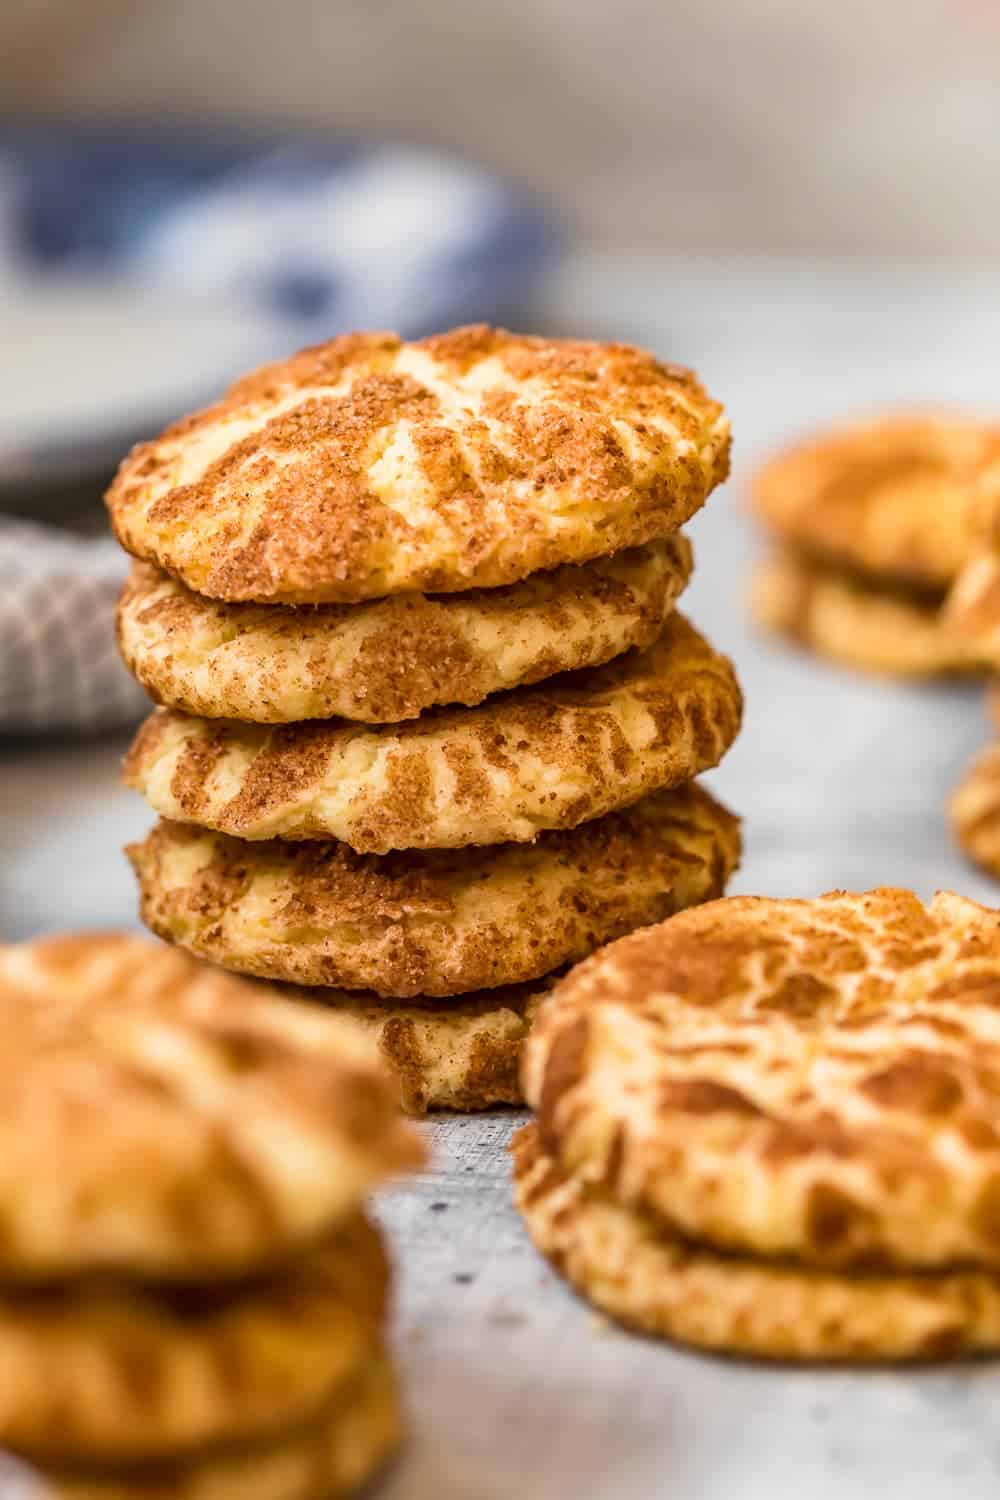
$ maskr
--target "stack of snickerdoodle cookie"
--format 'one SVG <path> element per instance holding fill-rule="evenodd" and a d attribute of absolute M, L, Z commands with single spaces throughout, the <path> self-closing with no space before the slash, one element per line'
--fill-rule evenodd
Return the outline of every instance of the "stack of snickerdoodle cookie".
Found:
<path fill-rule="evenodd" d="M 907 891 L 891 889 L 805 901 L 735 898 L 712 903 L 621 941 L 573 970 L 543 1006 L 525 1052 L 525 1089 L 539 1116 L 515 1141 L 518 1201 L 536 1244 L 594 1304 L 627 1324 L 690 1344 L 759 1356 L 858 1360 L 917 1359 L 1000 1347 L 1000 914 L 952 894 L 939 894 L 927 907 Z"/>
<path fill-rule="evenodd" d="M 907 678 L 987 671 L 995 654 L 976 632 L 960 628 L 944 598 L 978 550 L 983 483 L 1000 458 L 1000 425 L 970 414 L 943 411 L 890 414 L 825 432 L 776 456 L 758 472 L 751 503 L 776 547 L 755 578 L 751 605 L 760 623 L 818 653 L 853 667 Z"/>
<path fill-rule="evenodd" d="M 363 1020 L 395 1064 L 408 1109 L 518 1101 L 517 1060 L 528 1022 L 551 974 L 610 940 L 721 892 L 740 852 L 737 821 L 692 781 L 722 757 L 739 729 L 741 697 L 731 666 L 673 607 L 691 571 L 690 546 L 678 530 L 728 472 L 729 426 L 693 375 L 626 346 L 534 339 L 473 327 L 411 345 L 385 334 L 343 337 L 246 378 L 221 401 L 129 455 L 107 497 L 117 536 L 139 560 L 119 610 L 124 659 L 162 707 L 140 730 L 125 773 L 164 819 L 130 855 L 140 882 L 144 919 L 159 935 L 225 967 L 294 986 Z"/>
<path fill-rule="evenodd" d="M 419 1164 L 423 1152 L 368 1039 L 326 1012 L 292 1004 L 168 949 L 134 938 L 91 934 L 0 948 L 0 1007 L 4 1078 L 0 1111 L 0 1446 L 31 1461 L 53 1500 L 329 1500 L 362 1485 L 394 1450 L 401 1426 L 393 1371 L 382 1339 L 390 1271 L 379 1233 L 363 1212 L 363 1197 L 387 1173 Z"/>

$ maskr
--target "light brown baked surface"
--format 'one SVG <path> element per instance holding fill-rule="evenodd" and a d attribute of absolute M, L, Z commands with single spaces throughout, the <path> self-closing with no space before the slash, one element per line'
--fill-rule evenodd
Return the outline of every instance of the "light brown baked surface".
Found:
<path fill-rule="evenodd" d="M 571 971 L 542 1009 L 525 1052 L 524 1092 L 538 1112 L 546 1149 L 627 1206 L 643 1205 L 673 1227 L 718 1248 L 840 1267 L 877 1262 L 906 1267 L 1000 1264 L 1000 913 L 946 892 L 925 907 L 911 892 L 884 888 L 861 895 L 838 893 L 807 901 L 734 898 L 701 906 L 612 945 Z"/>
<path fill-rule="evenodd" d="M 852 668 L 895 677 L 925 677 L 978 674 L 988 670 L 986 653 L 947 624 L 940 600 L 880 587 L 877 580 L 837 569 L 791 549 L 783 549 L 760 564 L 754 576 L 750 601 L 757 624 L 821 656 Z"/>
<path fill-rule="evenodd" d="M 968 767 L 949 799 L 948 812 L 953 835 L 960 848 L 971 860 L 995 877 L 1000 878 L 1000 744 L 994 743 L 983 750 Z"/>
<path fill-rule="evenodd" d="M 434 851 L 400 851 L 384 856 L 358 855 L 342 843 L 249 843 L 166 821 L 127 851 L 139 881 L 143 921 L 158 935 L 228 969 L 278 981 L 370 990 L 384 997 L 444 996 L 529 980 L 586 956 L 604 943 L 697 902 L 720 896 L 740 856 L 739 822 L 695 784 L 646 797 L 632 807 L 565 832 L 542 833 L 535 843 Z"/>
<path fill-rule="evenodd" d="M 208 1450 L 185 1458 L 124 1469 L 44 1472 L 42 1493 L 45 1500 L 339 1500 L 366 1485 L 391 1457 L 403 1437 L 403 1420 L 395 1377 L 387 1354 L 378 1353 L 370 1359 L 347 1393 L 311 1424 L 290 1429 L 267 1444 Z"/>
<path fill-rule="evenodd" d="M 192 718 L 161 709 L 142 726 L 125 761 L 124 777 L 162 816 L 247 839 L 338 839 L 360 852 L 386 853 L 393 849 L 456 847 L 530 841 L 545 829 L 570 828 L 633 803 L 650 792 L 687 782 L 718 762 L 738 733 L 743 700 L 732 667 L 675 611 L 657 642 L 647 650 L 490 700 L 476 708 L 433 711 L 406 725 L 365 727 L 332 721 L 273 728 Z"/>
<path fill-rule="evenodd" d="M 639 1331 L 712 1351 L 774 1360 L 874 1362 L 934 1360 L 1000 1348 L 1000 1281 L 989 1271 L 908 1274 L 851 1274 L 721 1253 L 679 1236 L 645 1212 L 620 1206 L 603 1190 L 569 1175 L 545 1152 L 532 1123 L 514 1137 L 515 1198 L 534 1243 L 574 1288 L 604 1313 Z"/>
<path fill-rule="evenodd" d="M 369 1041 L 331 1014 L 288 1003 L 168 948 L 123 935 L 91 933 L 0 947 L 0 1045 L 5 1077 L 0 1104 L 0 1280 L 49 1280 L 104 1270 L 174 1281 L 207 1281 L 259 1268 L 318 1238 L 355 1210 L 370 1187 L 394 1170 L 419 1164 L 424 1152 L 415 1134 L 398 1118 L 394 1091 Z"/>
<path fill-rule="evenodd" d="M 781 540 L 857 568 L 944 590 L 968 561 L 982 528 L 982 484 L 1000 457 L 1000 425 L 957 412 L 892 413 L 825 431 L 777 454 L 756 476 L 750 500 L 757 515 Z"/>
<path fill-rule="evenodd" d="M 408 1002 L 383 1001 L 371 995 L 324 989 L 284 987 L 281 992 L 309 1005 L 326 1004 L 362 1027 L 374 1041 L 398 1087 L 401 1106 L 406 1113 L 418 1116 L 435 1109 L 471 1112 L 503 1105 L 521 1105 L 524 1101 L 519 1072 L 523 1045 L 538 1007 L 555 981 L 552 975 L 530 982 L 447 999 L 415 999 Z"/>
<path fill-rule="evenodd" d="M 340 716 L 356 721 L 397 723 L 441 704 L 477 704 L 491 694 L 606 661 L 634 647 L 645 648 L 656 639 L 671 608 L 687 583 L 692 564 L 690 543 L 681 534 L 612 556 L 539 574 L 504 588 L 441 596 L 410 593 L 361 604 L 302 607 L 222 603 L 197 596 L 150 564 L 136 563 L 117 610 L 118 636 L 125 663 L 156 702 L 191 714 L 261 723 L 289 723 Z"/>
<path fill-rule="evenodd" d="M 390 334 L 350 334 L 262 369 L 236 384 L 218 404 L 181 422 L 127 456 L 107 496 L 113 526 L 122 545 L 208 597 L 236 601 L 306 603 L 358 601 L 407 591 L 444 592 L 508 584 L 543 569 L 605 556 L 671 533 L 687 520 L 728 472 L 730 432 L 724 414 L 691 372 L 624 345 L 532 338 L 471 326 L 409 345 Z"/>
<path fill-rule="evenodd" d="M 943 618 L 948 628 L 972 650 L 976 650 L 995 670 L 1000 659 L 1000 554 L 980 551 L 960 573 L 946 599 L 943 611 Z"/>
<path fill-rule="evenodd" d="M 376 1350 L 384 1320 L 390 1270 L 377 1232 L 359 1213 L 323 1242 L 268 1277 L 226 1288 L 166 1290 L 122 1282 L 76 1281 L 49 1288 L 0 1292 L 0 1445 L 46 1462 L 120 1463 L 174 1456 L 208 1445 L 262 1440 L 315 1417 L 352 1383 Z"/>

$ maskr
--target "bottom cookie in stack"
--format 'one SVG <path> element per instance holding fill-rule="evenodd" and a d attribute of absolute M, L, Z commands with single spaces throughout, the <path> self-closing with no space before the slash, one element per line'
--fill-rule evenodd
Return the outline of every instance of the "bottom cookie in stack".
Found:
<path fill-rule="evenodd" d="M 553 974 L 612 939 L 721 894 L 740 857 L 739 822 L 699 786 L 692 784 L 648 796 L 629 808 L 570 830 L 542 833 L 534 843 L 360 856 L 342 843 L 251 843 L 165 820 L 128 852 L 140 884 L 142 919 L 160 936 L 226 968 L 289 986 L 296 997 L 321 1002 L 364 1023 L 395 1072 L 404 1108 L 412 1112 L 439 1107 L 469 1109 L 522 1101 L 517 1072 L 521 1045 Z"/>
<path fill-rule="evenodd" d="M 630 1327 L 716 1351 L 783 1359 L 871 1361 L 928 1359 L 1000 1349 L 1000 1247 L 995 1209 L 1000 1153 L 994 1103 L 1000 1082 L 1000 1030 L 993 996 L 1000 985 L 1000 913 L 944 892 L 926 907 L 908 891 L 882 890 L 799 902 L 741 898 L 716 902 L 615 944 L 569 974 L 543 1007 L 524 1058 L 525 1088 L 539 1118 L 514 1139 L 516 1199 L 536 1245 L 586 1298 Z"/>
<path fill-rule="evenodd" d="M 398 1118 L 393 1092 L 369 1043 L 334 1017 L 295 1006 L 174 952 L 135 939 L 93 935 L 0 948 L 0 1003 L 4 1008 L 5 1085 L 0 1103 L 0 1205 L 6 1230 L 0 1252 L 0 1442 L 44 1476 L 44 1493 L 65 1500 L 230 1500 L 325 1500 L 361 1485 L 395 1449 L 403 1428 L 384 1337 L 390 1273 L 381 1237 L 362 1212 L 362 1195 L 389 1172 L 421 1161 L 420 1142 Z"/>

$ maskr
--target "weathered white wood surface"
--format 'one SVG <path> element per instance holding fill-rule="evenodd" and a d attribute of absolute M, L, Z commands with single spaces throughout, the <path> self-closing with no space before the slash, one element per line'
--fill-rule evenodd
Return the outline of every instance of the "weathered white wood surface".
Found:
<path fill-rule="evenodd" d="M 779 1370 L 688 1355 L 613 1331 L 573 1300 L 535 1256 L 510 1208 L 506 1148 L 512 1115 L 434 1122 L 435 1165 L 426 1177 L 388 1193 L 380 1206 L 402 1268 L 398 1336 L 414 1419 L 415 1439 L 380 1493 L 388 1500 L 773 1500 L 787 1496 L 867 1500 L 883 1491 L 916 1500 L 994 1497 L 1000 1487 L 1000 1366 L 985 1364 L 906 1374 Z M 870 401 L 950 398 L 1000 402 L 1000 278 L 765 264 L 736 266 L 575 261 L 534 320 L 543 328 L 622 335 L 694 364 L 733 411 L 738 473 L 694 527 L 699 569 L 686 607 L 738 661 L 749 701 L 744 735 L 711 784 L 747 819 L 747 858 L 734 890 L 792 894 L 895 881 L 926 893 L 943 884 L 988 900 L 1000 891 L 961 863 L 950 846 L 942 807 L 949 788 L 988 731 L 976 689 L 908 689 L 843 674 L 758 641 L 744 623 L 740 598 L 753 540 L 737 508 L 741 477 L 758 454 L 790 433 Z M 119 846 L 150 824 L 150 813 L 114 783 L 120 740 L 76 747 L 8 746 L 0 749 L 0 932 L 17 937 L 68 926 L 134 923 L 134 890 Z"/>

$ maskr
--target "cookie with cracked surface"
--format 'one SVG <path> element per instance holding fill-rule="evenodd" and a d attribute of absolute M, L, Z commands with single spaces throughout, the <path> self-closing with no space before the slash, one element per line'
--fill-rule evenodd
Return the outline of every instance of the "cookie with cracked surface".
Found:
<path fill-rule="evenodd" d="M 739 821 L 694 784 L 646 797 L 632 807 L 570 830 L 544 833 L 534 843 L 360 856 L 343 843 L 250 843 L 163 820 L 144 840 L 126 850 L 139 880 L 142 918 L 157 935 L 225 968 L 275 981 L 368 990 L 389 998 L 441 997 L 530 980 L 586 956 L 605 943 L 723 892 L 740 854 Z"/>
<path fill-rule="evenodd" d="M 530 841 L 546 829 L 571 828 L 635 802 L 653 791 L 683 784 L 718 763 L 738 733 L 743 702 L 733 668 L 682 616 L 674 612 L 652 648 L 490 700 L 476 708 L 437 710 L 403 725 L 363 727 L 334 720 L 273 728 L 199 719 L 160 709 L 142 726 L 125 760 L 124 777 L 163 817 L 246 839 L 337 839 L 363 854 L 410 848 L 436 849 Z"/>
<path fill-rule="evenodd" d="M 752 486 L 751 505 L 760 520 L 783 542 L 858 570 L 944 591 L 968 561 L 979 540 L 982 525 L 984 480 L 1000 460 L 1000 424 L 957 411 L 892 413 L 829 430 L 780 453 L 760 469 Z"/>
<path fill-rule="evenodd" d="M 350 1387 L 330 1408 L 305 1426 L 295 1426 L 263 1445 L 213 1448 L 167 1461 L 113 1468 L 45 1469 L 41 1489 L 44 1500 L 174 1500 L 300 1500 L 339 1500 L 367 1484 L 398 1448 L 404 1429 L 396 1381 L 387 1354 L 376 1352 Z"/>
<path fill-rule="evenodd" d="M 0 1440 L 5 1448 L 48 1462 L 126 1463 L 168 1457 L 209 1446 L 267 1440 L 288 1427 L 312 1420 L 353 1382 L 378 1345 L 386 1309 L 389 1267 L 378 1232 L 359 1213 L 320 1243 L 271 1275 L 208 1290 L 85 1278 L 41 1288 L 0 1290 Z"/>
<path fill-rule="evenodd" d="M 1000 1264 L 1000 913 L 946 892 L 925 906 L 910 892 L 888 888 L 859 895 L 837 892 L 812 900 L 731 898 L 694 909 L 612 945 L 574 969 L 543 1006 L 526 1048 L 523 1079 L 528 1100 L 538 1111 L 544 1145 L 571 1171 L 607 1184 L 613 1197 L 628 1207 L 644 1207 L 684 1234 L 730 1252 L 792 1256 L 805 1263 L 842 1267 L 878 1263 L 913 1268 Z"/>
<path fill-rule="evenodd" d="M 728 472 L 730 437 L 725 415 L 691 372 L 624 345 L 525 337 L 486 327 L 468 327 L 410 344 L 390 334 L 350 334 L 266 367 L 238 382 L 219 403 L 178 423 L 127 455 L 107 496 L 112 525 L 123 546 L 211 599 L 280 603 L 354 602 L 413 590 L 440 593 L 506 585 L 542 570 L 608 555 L 672 533 L 694 513 Z"/>
<path fill-rule="evenodd" d="M 610 557 L 538 574 L 508 587 L 443 596 L 409 593 L 363 604 L 302 607 L 221 603 L 198 596 L 151 565 L 136 563 L 118 607 L 118 635 L 125 663 L 156 702 L 195 715 L 263 723 L 290 723 L 338 716 L 364 722 L 402 722 L 437 704 L 476 705 L 492 694 L 568 671 L 601 664 L 634 647 L 645 648 L 655 640 L 692 570 L 690 543 L 679 535 Z"/>
<path fill-rule="evenodd" d="M 1000 1278 L 985 1269 L 920 1274 L 850 1273 L 722 1253 L 682 1237 L 646 1212 L 620 1206 L 607 1192 L 567 1173 L 540 1143 L 536 1125 L 528 1125 L 513 1138 L 515 1199 L 534 1244 L 581 1295 L 605 1314 L 638 1331 L 716 1352 L 785 1361 L 867 1362 L 926 1361 L 1000 1349 Z"/>
<path fill-rule="evenodd" d="M 922 677 L 979 674 L 989 670 L 985 652 L 948 625 L 939 598 L 914 591 L 891 590 L 877 580 L 841 570 L 788 548 L 760 564 L 754 578 L 750 602 L 757 624 L 819 655 L 855 669 L 898 677 Z"/>
<path fill-rule="evenodd" d="M 398 1118 L 395 1092 L 369 1040 L 332 1015 L 292 1004 L 162 945 L 123 935 L 88 933 L 0 947 L 0 1047 L 6 1079 L 0 1100 L 0 1276 L 8 1284 L 108 1271 L 164 1281 L 205 1282 L 262 1269 L 316 1239 L 355 1211 L 366 1192 L 390 1172 L 419 1164 L 424 1152 L 413 1130 Z"/>
<path fill-rule="evenodd" d="M 472 1112 L 504 1105 L 522 1105 L 524 1100 L 519 1071 L 524 1043 L 539 1006 L 555 981 L 552 975 L 531 982 L 444 1000 L 383 1001 L 373 996 L 350 992 L 293 987 L 284 988 L 281 992 L 308 1004 L 328 1004 L 360 1026 L 374 1041 L 398 1087 L 401 1106 L 406 1113 L 417 1116 L 436 1110 Z"/>

